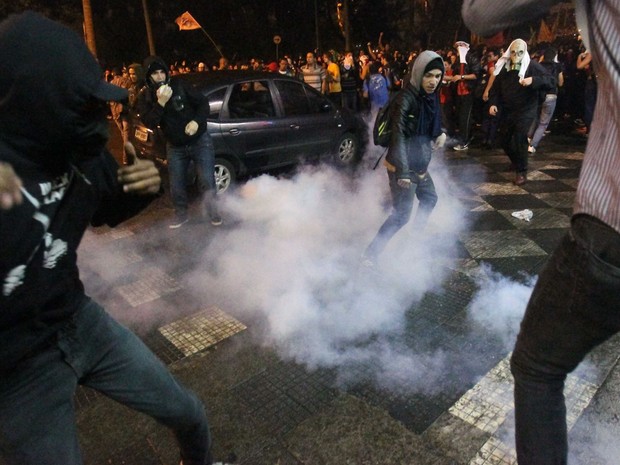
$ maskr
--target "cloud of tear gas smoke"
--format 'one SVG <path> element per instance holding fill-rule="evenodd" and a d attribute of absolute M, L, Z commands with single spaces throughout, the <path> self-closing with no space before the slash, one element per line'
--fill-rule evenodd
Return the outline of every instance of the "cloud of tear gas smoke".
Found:
<path fill-rule="evenodd" d="M 586 463 L 590 465 L 617 465 L 620 454 L 620 444 L 617 439 L 620 433 L 620 425 L 618 419 L 616 409 L 613 416 L 598 412 L 597 418 L 590 418 L 586 420 L 585 424 L 580 427 L 577 435 L 569 433 L 569 463 Z"/>
<path fill-rule="evenodd" d="M 469 316 L 492 334 L 500 338 L 504 345 L 506 350 L 512 350 L 518 333 L 520 324 L 535 284 L 536 277 L 530 278 L 525 284 L 514 281 L 498 273 L 494 272 L 487 266 L 482 265 L 482 277 L 479 281 L 480 288 L 473 297 L 468 308 Z"/>
<path fill-rule="evenodd" d="M 413 384 L 416 377 L 428 380 L 430 371 L 439 371 L 443 353 L 420 355 L 393 344 L 388 335 L 403 331 L 405 312 L 427 292 L 439 287 L 449 270 L 445 265 L 453 260 L 456 234 L 463 228 L 463 207 L 450 190 L 451 182 L 444 166 L 435 160 L 430 168 L 440 199 L 424 232 L 412 230 L 410 221 L 390 242 L 380 258 L 379 273 L 361 268 L 361 255 L 388 215 L 391 206 L 385 168 L 365 169 L 353 179 L 351 174 L 326 166 L 306 167 L 290 178 L 259 177 L 249 181 L 235 193 L 222 199 L 222 207 L 226 217 L 239 220 L 236 226 L 222 232 L 206 251 L 202 269 L 195 270 L 189 281 L 193 291 L 211 301 L 220 301 L 237 318 L 258 316 L 265 324 L 264 343 L 277 348 L 282 356 L 308 366 L 337 368 L 368 364 L 378 368 L 374 376 L 389 384 L 389 378 L 406 375 Z M 373 164 L 378 155 L 374 153 L 366 157 Z"/>

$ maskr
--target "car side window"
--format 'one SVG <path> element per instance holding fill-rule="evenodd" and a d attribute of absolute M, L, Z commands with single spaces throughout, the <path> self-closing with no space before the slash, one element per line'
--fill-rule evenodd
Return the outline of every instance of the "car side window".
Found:
<path fill-rule="evenodd" d="M 294 81 L 282 80 L 276 80 L 275 83 L 280 94 L 285 116 L 300 115 L 304 115 L 320 113 L 331 110 L 331 105 L 327 99 L 318 93 L 306 88 L 303 84 Z"/>
<path fill-rule="evenodd" d="M 275 114 L 275 109 L 267 81 L 247 81 L 249 82 L 238 83 L 234 85 L 229 98 L 228 105 L 229 114 L 231 119 L 252 119 L 273 117 Z"/>
<path fill-rule="evenodd" d="M 279 92 L 285 116 L 308 114 L 311 112 L 303 85 L 303 84 L 295 82 L 282 80 L 275 80 L 275 85 Z"/>
<path fill-rule="evenodd" d="M 227 88 L 226 87 L 216 90 L 207 95 L 209 101 L 210 111 L 207 119 L 212 120 L 218 120 L 223 106 L 223 103 Z"/>

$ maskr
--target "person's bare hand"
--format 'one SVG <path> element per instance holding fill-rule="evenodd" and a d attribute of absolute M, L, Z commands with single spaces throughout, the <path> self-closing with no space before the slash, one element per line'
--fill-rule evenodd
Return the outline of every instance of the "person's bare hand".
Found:
<path fill-rule="evenodd" d="M 156 93 L 158 104 L 164 107 L 171 97 L 173 93 L 172 89 L 169 85 L 165 84 L 157 89 Z"/>
<path fill-rule="evenodd" d="M 520 80 L 519 82 L 521 85 L 526 87 L 531 85 L 533 81 L 533 79 L 532 77 L 528 77 Z"/>
<path fill-rule="evenodd" d="M 10 164 L 6 163 L 0 162 L 0 209 L 7 210 L 22 203 L 23 199 L 21 191 L 22 185 L 22 181 L 16 174 Z"/>
<path fill-rule="evenodd" d="M 489 114 L 492 116 L 496 116 L 498 112 L 498 110 L 497 106 L 493 105 L 489 107 Z"/>
<path fill-rule="evenodd" d="M 124 146 L 128 161 L 128 165 L 120 167 L 117 173 L 119 183 L 123 185 L 123 191 L 127 193 L 134 193 L 140 195 L 147 195 L 159 192 L 161 184 L 160 172 L 152 161 L 138 158 L 134 147 L 129 141 Z"/>
<path fill-rule="evenodd" d="M 192 136 L 197 133 L 198 127 L 198 123 L 193 120 L 188 123 L 187 124 L 185 128 L 185 132 L 188 136 Z"/>
<path fill-rule="evenodd" d="M 398 186 L 402 188 L 406 189 L 410 188 L 412 183 L 410 179 L 398 179 L 397 182 Z"/>

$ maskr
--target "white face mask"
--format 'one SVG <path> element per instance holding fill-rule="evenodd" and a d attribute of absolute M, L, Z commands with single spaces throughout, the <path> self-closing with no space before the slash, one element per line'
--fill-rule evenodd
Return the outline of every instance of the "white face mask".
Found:
<path fill-rule="evenodd" d="M 525 42 L 518 40 L 511 45 L 510 52 L 510 59 L 512 63 L 513 67 L 518 67 L 520 66 L 527 49 Z"/>

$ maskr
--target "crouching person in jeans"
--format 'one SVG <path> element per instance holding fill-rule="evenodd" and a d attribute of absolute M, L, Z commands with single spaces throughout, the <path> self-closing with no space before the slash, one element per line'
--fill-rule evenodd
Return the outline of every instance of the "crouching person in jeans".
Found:
<path fill-rule="evenodd" d="M 373 267 L 387 243 L 410 219 L 415 196 L 420 202 L 415 221 L 417 228 L 422 229 L 438 200 L 434 184 L 428 169 L 433 149 L 443 146 L 446 137 L 441 128 L 441 117 L 438 90 L 444 74 L 444 63 L 442 58 L 434 52 L 426 50 L 417 58 L 410 74 L 410 81 L 399 93 L 390 107 L 391 137 L 385 163 L 392 197 L 393 211 L 380 228 L 377 234 L 363 255 L 363 265 Z"/>

